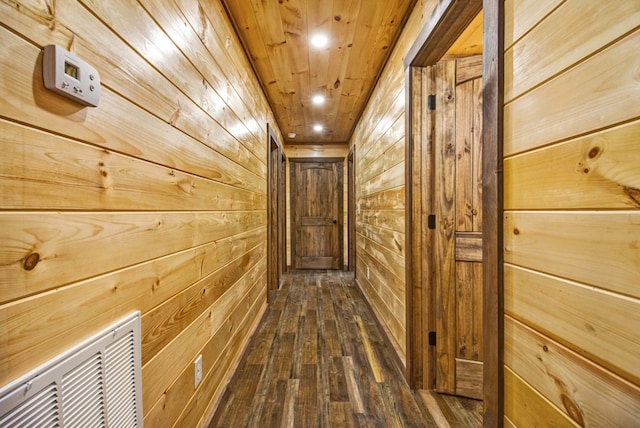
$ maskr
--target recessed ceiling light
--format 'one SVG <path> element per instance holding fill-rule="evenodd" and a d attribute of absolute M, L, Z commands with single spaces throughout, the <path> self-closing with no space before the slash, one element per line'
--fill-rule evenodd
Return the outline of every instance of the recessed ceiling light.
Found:
<path fill-rule="evenodd" d="M 296 137 L 296 133 L 294 132 L 290 132 L 288 135 L 288 137 L 292 139 Z"/>
<path fill-rule="evenodd" d="M 311 37 L 311 44 L 314 46 L 318 48 L 322 48 L 328 45 L 328 37 L 322 34 L 317 34 Z"/>
<path fill-rule="evenodd" d="M 323 95 L 317 94 L 312 97 L 312 102 L 317 105 L 324 103 L 325 99 Z"/>
<path fill-rule="evenodd" d="M 317 124 L 313 126 L 313 130 L 316 132 L 321 132 L 323 130 L 323 126 L 319 124 Z"/>

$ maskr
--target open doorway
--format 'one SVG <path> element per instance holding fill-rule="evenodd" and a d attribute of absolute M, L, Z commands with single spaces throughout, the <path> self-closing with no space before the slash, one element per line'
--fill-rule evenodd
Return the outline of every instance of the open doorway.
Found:
<path fill-rule="evenodd" d="M 407 253 L 407 376 L 412 387 L 482 399 L 484 403 L 484 426 L 501 426 L 501 377 L 500 276 L 501 236 L 498 168 L 500 115 L 496 113 L 499 104 L 501 87 L 497 71 L 501 65 L 500 18 L 503 9 L 497 0 L 463 2 L 442 1 L 406 57 L 408 110 L 406 155 Z M 451 52 L 455 46 L 473 38 L 479 39 L 481 51 Z"/>

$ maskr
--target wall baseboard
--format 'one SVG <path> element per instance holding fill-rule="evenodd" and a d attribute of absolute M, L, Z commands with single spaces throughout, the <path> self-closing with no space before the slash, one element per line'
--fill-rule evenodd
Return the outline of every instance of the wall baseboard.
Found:
<path fill-rule="evenodd" d="M 252 341 L 259 327 L 266 317 L 268 306 L 267 302 L 265 301 L 251 327 L 251 331 L 244 345 L 242 350 L 235 359 L 235 360 L 232 364 L 224 382 L 224 387 L 221 393 L 210 402 L 204 414 L 207 416 L 200 420 L 205 422 L 201 427 L 208 427 L 211 423 L 216 412 L 225 394 L 229 384 L 235 375 L 239 367 L 240 363 L 249 349 L 249 345 Z"/>
<path fill-rule="evenodd" d="M 381 332 L 386 345 L 392 350 L 391 354 L 393 357 L 395 362 L 401 370 L 407 381 L 406 376 L 406 357 L 401 352 L 398 344 L 384 324 L 379 319 L 376 312 L 367 295 L 363 291 L 363 289 L 356 277 L 355 280 L 355 284 L 362 295 L 366 304 L 373 316 L 374 321 Z"/>

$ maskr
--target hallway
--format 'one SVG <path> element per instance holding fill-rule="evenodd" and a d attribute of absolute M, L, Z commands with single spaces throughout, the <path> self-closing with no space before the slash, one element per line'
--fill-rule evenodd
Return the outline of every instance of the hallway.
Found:
<path fill-rule="evenodd" d="M 343 427 L 356 426 L 379 427 L 439 427 L 428 413 L 420 397 L 408 388 L 399 369 L 395 363 L 351 274 L 343 272 L 304 271 L 300 273 L 287 274 L 280 290 L 274 292 L 273 301 L 250 343 L 209 427 L 323 427 L 330 426 Z M 480 426 L 480 419 L 477 424 L 450 420 L 450 426 Z M 470 399 L 478 417 L 482 406 Z M 439 404 L 446 406 L 444 399 Z"/>

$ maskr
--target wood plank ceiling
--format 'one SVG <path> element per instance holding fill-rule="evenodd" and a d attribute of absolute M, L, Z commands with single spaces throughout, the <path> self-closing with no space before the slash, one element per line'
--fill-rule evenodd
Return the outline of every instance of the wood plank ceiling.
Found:
<path fill-rule="evenodd" d="M 284 136 L 285 144 L 347 144 L 358 119 L 381 70 L 416 0 L 222 0 L 226 8 L 268 98 Z M 328 42 L 325 47 L 315 47 L 310 44 L 311 37 L 324 33 Z M 315 95 L 324 96 L 324 102 L 319 104 L 312 102 Z M 314 125 L 323 126 L 321 131 L 314 130 Z"/>

